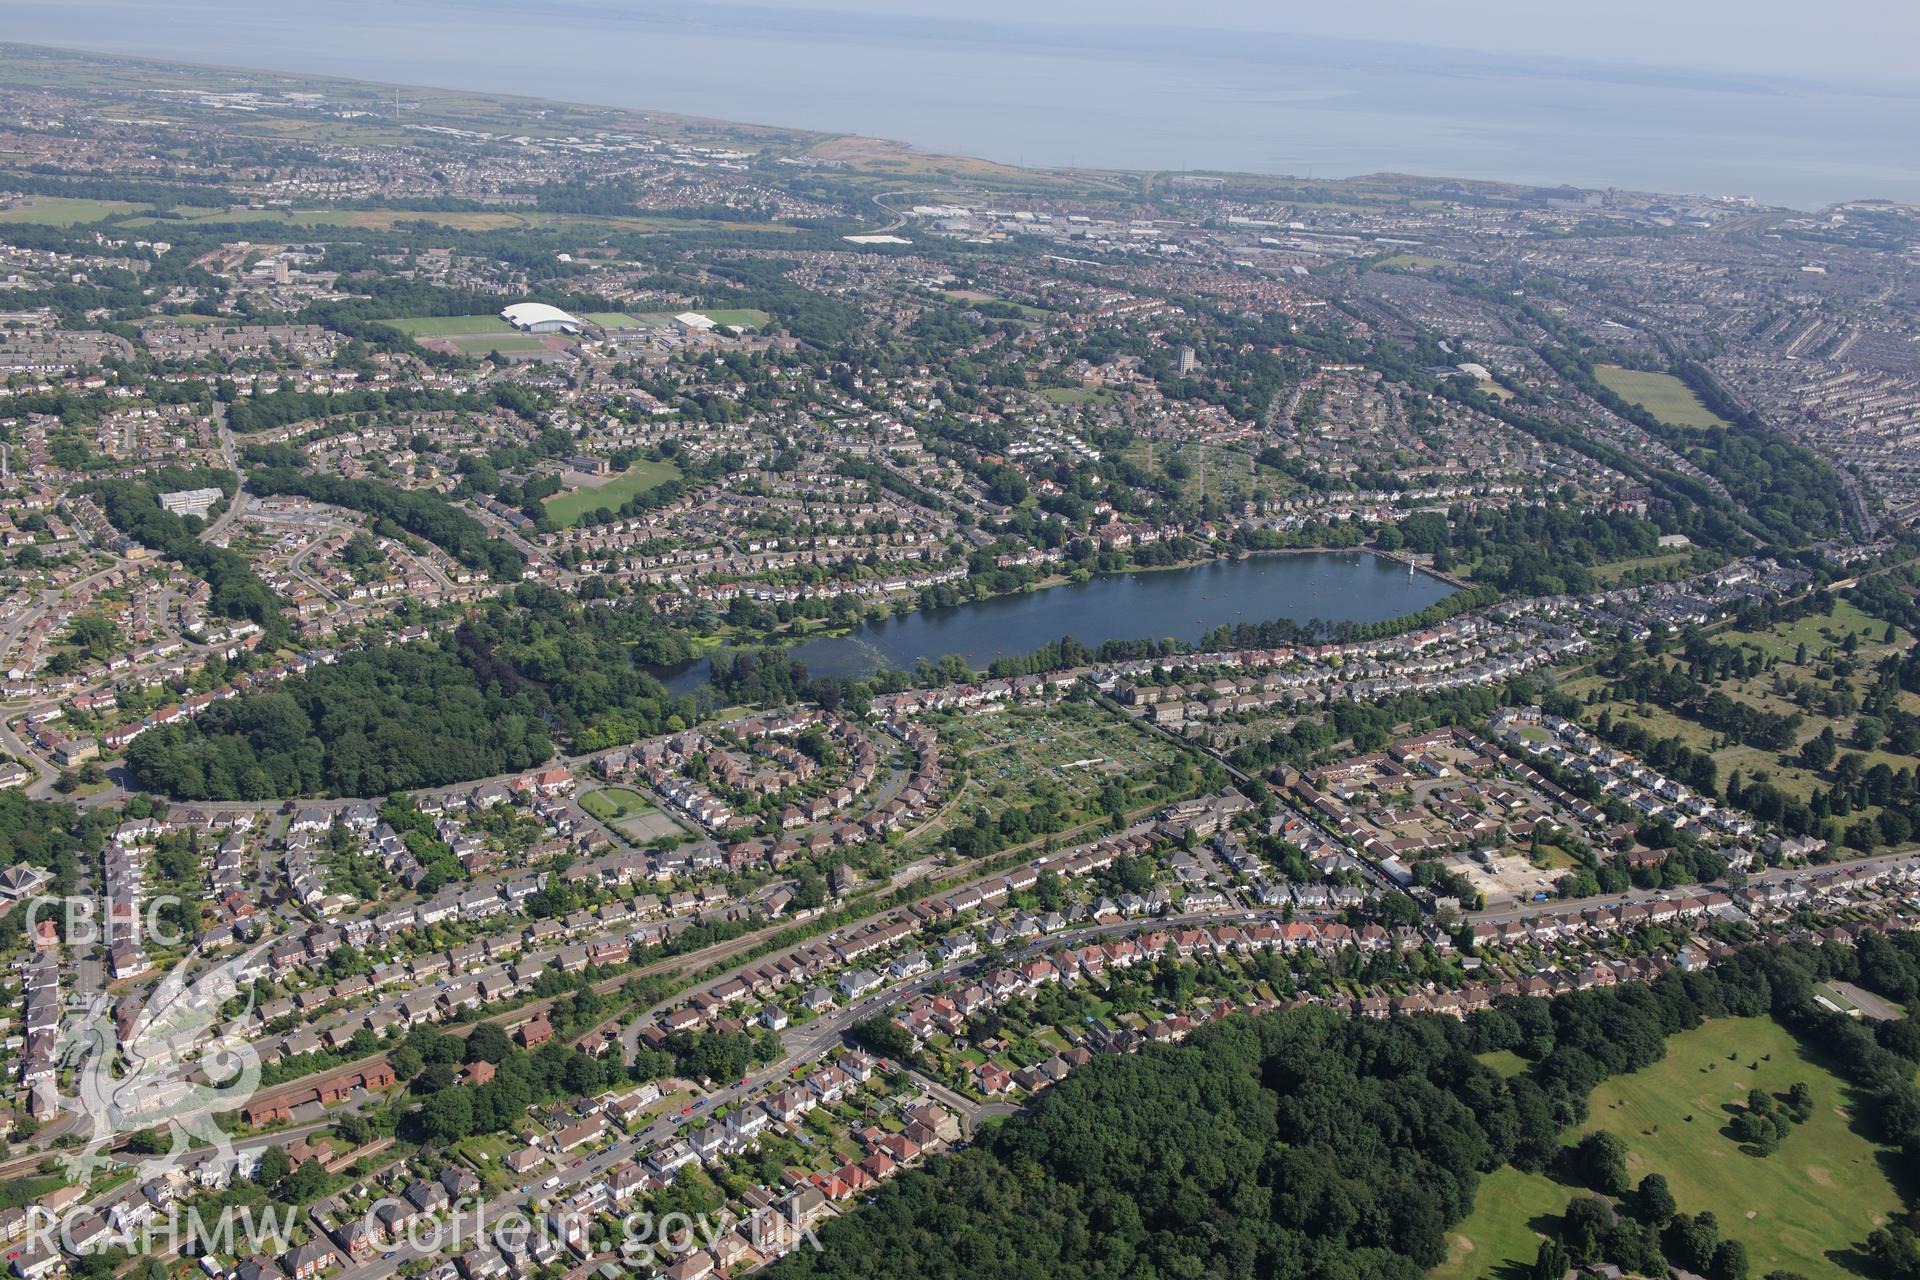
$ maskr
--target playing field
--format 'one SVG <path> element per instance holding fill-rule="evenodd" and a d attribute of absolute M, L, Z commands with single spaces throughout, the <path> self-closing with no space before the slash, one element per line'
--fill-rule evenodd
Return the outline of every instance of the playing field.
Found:
<path fill-rule="evenodd" d="M 513 336 L 517 331 L 497 314 L 477 315 L 400 317 L 382 322 L 413 337 L 458 337 L 486 335 Z"/>
<path fill-rule="evenodd" d="M 604 507 L 616 510 L 630 497 L 646 492 L 679 475 L 678 469 L 670 463 L 658 463 L 637 459 L 624 471 L 598 486 L 582 486 L 547 498 L 544 505 L 550 517 L 561 526 L 570 526 L 587 513 Z"/>
<path fill-rule="evenodd" d="M 1703 427 L 1726 427 L 1730 424 L 1706 407 L 1684 381 L 1670 374 L 1627 369 L 1613 365 L 1598 365 L 1593 372 L 1601 384 L 1628 402 L 1637 404 L 1664 422 L 1678 426 Z"/>
<path fill-rule="evenodd" d="M 1833 1258 L 1858 1248 L 1868 1232 L 1902 1210 L 1901 1200 L 1882 1169 L 1886 1151 L 1859 1135 L 1852 1122 L 1864 1101 L 1771 1018 L 1721 1019 L 1668 1040 L 1668 1057 L 1648 1069 L 1603 1083 L 1592 1096 L 1587 1131 L 1606 1128 L 1626 1142 L 1633 1179 L 1655 1171 L 1664 1173 L 1683 1212 L 1714 1211 L 1724 1234 L 1746 1244 L 1756 1277 L 1781 1268 L 1812 1276 L 1836 1274 Z M 1810 1086 L 1816 1105 L 1811 1120 L 1796 1127 L 1771 1157 L 1748 1156 L 1724 1129 L 1751 1087 L 1781 1095 L 1802 1080 Z"/>
<path fill-rule="evenodd" d="M 744 328 L 758 328 L 765 325 L 770 319 L 769 314 L 762 310 L 744 308 L 740 309 L 724 309 L 706 310 L 699 312 L 720 326 L 736 326 Z"/>
<path fill-rule="evenodd" d="M 12 206 L 0 208 L 0 223 L 28 223 L 66 227 L 99 220 L 113 214 L 126 212 L 143 206 L 120 201 L 40 196 L 28 196 Z"/>
<path fill-rule="evenodd" d="M 541 352 L 555 349 L 556 342 L 564 348 L 564 340 L 558 335 L 540 335 L 514 334 L 459 337 L 436 340 L 451 344 L 460 354 L 480 358 L 495 352 L 505 355 L 524 352 Z"/>

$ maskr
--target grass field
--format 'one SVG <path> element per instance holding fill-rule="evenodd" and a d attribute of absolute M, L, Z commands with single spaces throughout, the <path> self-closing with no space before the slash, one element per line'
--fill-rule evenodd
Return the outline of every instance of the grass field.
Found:
<path fill-rule="evenodd" d="M 582 793 L 580 799 L 581 808 L 602 821 L 611 822 L 656 811 L 655 807 L 637 792 L 626 788 L 606 788 Z"/>
<path fill-rule="evenodd" d="M 1476 1055 L 1477 1059 L 1497 1072 L 1503 1077 L 1510 1078 L 1518 1075 L 1525 1070 L 1528 1064 L 1525 1059 L 1509 1050 L 1495 1050 Z"/>
<path fill-rule="evenodd" d="M 1596 580 L 1604 586 L 1614 586 L 1636 569 L 1649 568 L 1668 568 L 1686 563 L 1690 556 L 1692 548 L 1671 548 L 1650 555 L 1623 559 L 1594 566 L 1593 571 Z"/>
<path fill-rule="evenodd" d="M 1595 367 L 1595 375 L 1601 384 L 1628 402 L 1635 403 L 1666 423 L 1677 426 L 1704 427 L 1726 427 L 1730 424 L 1706 407 L 1686 383 L 1671 374 L 1627 369 L 1612 365 L 1600 365 Z"/>
<path fill-rule="evenodd" d="M 1690 748 L 1711 753 L 1723 779 L 1737 769 L 1748 776 L 1763 770 L 1780 790 L 1803 801 L 1830 782 L 1800 762 L 1797 750 L 1827 726 L 1845 741 L 1855 725 L 1857 716 L 1826 717 L 1816 702 L 1802 708 L 1774 687 L 1775 675 L 1786 674 L 1821 693 L 1834 686 L 1834 678 L 1819 676 L 1823 653 L 1838 650 L 1849 634 L 1858 638 L 1856 661 L 1866 670 L 1913 639 L 1903 629 L 1895 628 L 1893 643 L 1886 642 L 1887 626 L 1843 599 L 1824 614 L 1816 614 L 1761 631 L 1728 630 L 1714 633 L 1715 642 L 1745 647 L 1779 663 L 1777 670 L 1752 677 L 1726 677 L 1718 688 L 1735 701 L 1783 716 L 1799 710 L 1805 717 L 1793 744 L 1780 752 L 1753 744 L 1729 744 L 1707 725 L 1658 706 L 1605 700 L 1591 704 L 1581 717 L 1590 724 L 1606 709 L 1617 719 L 1629 718 L 1657 737 L 1674 737 Z M 1895 770 L 1920 766 L 1920 760 L 1879 749 L 1863 753 L 1866 768 L 1882 761 Z M 1605 681 L 1588 676 L 1562 682 L 1561 691 L 1581 699 L 1601 688 Z M 1808 650 L 1808 666 L 1798 667 L 1793 660 L 1801 644 Z M 1856 811 L 1855 817 L 1873 815 Z"/>
<path fill-rule="evenodd" d="M 1645 1070 L 1604 1082 L 1591 1096 L 1588 1124 L 1564 1135 L 1569 1145 L 1585 1133 L 1605 1129 L 1625 1141 L 1632 1181 L 1656 1171 L 1667 1177 L 1681 1213 L 1714 1212 L 1723 1233 L 1747 1246 L 1754 1277 L 1782 1268 L 1810 1277 L 1857 1274 L 1865 1235 L 1903 1208 L 1882 1159 L 1890 1154 L 1863 1135 L 1855 1119 L 1861 1103 L 1845 1083 L 1780 1025 L 1767 1018 L 1721 1019 L 1669 1039 L 1667 1058 Z M 1552 1231 L 1569 1200 L 1585 1191 L 1507 1167 L 1483 1178 L 1471 1214 L 1448 1233 L 1449 1259 L 1430 1273 L 1430 1280 L 1511 1280 L 1534 1261 L 1542 1233 Z M 1753 1087 L 1781 1096 L 1798 1081 L 1810 1086 L 1815 1112 L 1768 1157 L 1749 1156 L 1724 1129 Z M 1512 1055 L 1487 1054 L 1480 1058 L 1506 1075 Z"/>
<path fill-rule="evenodd" d="M 1902 1210 L 1901 1200 L 1882 1166 L 1883 1152 L 1856 1127 L 1861 1103 L 1844 1083 L 1772 1019 L 1722 1019 L 1668 1040 L 1668 1057 L 1648 1069 L 1602 1083 L 1592 1097 L 1587 1131 L 1607 1129 L 1627 1143 L 1632 1178 L 1656 1171 L 1664 1173 L 1683 1212 L 1714 1211 L 1724 1234 L 1746 1244 L 1755 1276 L 1782 1268 L 1811 1276 L 1844 1273 L 1847 1260 L 1873 1228 Z M 1748 1156 L 1723 1130 L 1750 1087 L 1781 1095 L 1801 1080 L 1810 1085 L 1816 1104 L 1811 1120 L 1795 1128 L 1772 1157 Z"/>
<path fill-rule="evenodd" d="M 126 212 L 145 207 L 131 202 L 40 196 L 28 196 L 12 206 L 0 209 L 0 224 L 27 223 L 66 227 L 100 220 L 113 214 Z"/>
<path fill-rule="evenodd" d="M 1114 398 L 1115 394 L 1110 388 L 1100 387 L 1070 387 L 1066 388 L 1044 388 L 1038 393 L 1042 398 L 1056 405 L 1077 405 L 1091 403 L 1104 403 Z"/>
<path fill-rule="evenodd" d="M 1430 268 L 1455 268 L 1460 265 L 1458 261 L 1408 253 L 1398 253 L 1379 259 L 1370 264 L 1374 267 L 1391 269 Z"/>
<path fill-rule="evenodd" d="M 1014 308 L 1030 319 L 1043 319 L 1053 314 L 1046 309 L 1019 302 L 976 290 L 944 290 L 944 295 L 947 299 L 961 303 L 991 303 Z"/>
<path fill-rule="evenodd" d="M 626 471 L 618 474 L 604 484 L 592 487 L 584 486 L 550 497 L 544 502 L 545 510 L 558 525 L 570 526 L 585 514 L 603 507 L 618 509 L 628 498 L 647 491 L 681 474 L 672 464 L 635 460 Z"/>
<path fill-rule="evenodd" d="M 489 344 L 480 340 L 494 337 L 529 340 L 530 336 L 518 332 L 496 314 L 481 315 L 401 317 L 383 322 L 416 338 L 444 338 L 454 341 L 470 354 L 485 354 Z M 663 326 L 671 324 L 671 316 L 665 313 L 632 314 L 616 312 L 585 313 L 582 318 L 604 326 L 620 328 Z M 767 312 L 753 309 L 718 309 L 701 312 L 719 324 L 755 328 L 764 326 L 771 318 Z M 537 339 L 518 348 L 500 344 L 499 350 L 538 349 Z"/>
<path fill-rule="evenodd" d="M 1811 655 L 1818 655 L 1822 649 L 1843 641 L 1849 632 L 1861 635 L 1860 653 L 1862 660 L 1870 663 L 1892 648 L 1903 648 L 1910 638 L 1903 630 L 1896 628 L 1894 645 L 1888 647 L 1884 640 L 1888 624 L 1871 617 L 1847 601 L 1839 600 L 1827 614 L 1814 614 L 1773 628 L 1766 632 L 1730 631 L 1720 638 L 1727 642 L 1748 645 L 1770 656 L 1791 662 L 1800 643 L 1805 643 Z"/>
<path fill-rule="evenodd" d="M 495 351 L 505 355 L 519 352 L 536 352 L 550 350 L 547 340 L 539 336 L 523 334 L 503 334 L 451 338 L 443 339 L 456 347 L 461 354 L 476 357 L 484 357 Z"/>
<path fill-rule="evenodd" d="M 769 313 L 761 310 L 746 308 L 726 309 L 704 310 L 699 313 L 712 320 L 715 324 L 725 326 L 738 326 L 744 328 L 757 328 L 765 325 L 771 318 Z"/>
<path fill-rule="evenodd" d="M 250 208 L 210 209 L 183 208 L 167 219 L 144 217 L 128 219 L 126 226 L 148 228 L 173 224 L 271 224 L 292 227 L 326 227 L 389 230 L 402 223 L 423 222 L 452 229 L 478 232 L 568 226 L 652 233 L 733 230 L 781 235 L 793 233 L 794 228 L 783 224 L 738 223 L 643 216 L 589 216 L 501 210 L 441 211 L 398 209 L 258 209 Z M 81 201 L 68 203 L 106 206 L 113 202 Z M 93 220 L 106 215 L 104 211 L 79 220 Z"/>
<path fill-rule="evenodd" d="M 1473 1212 L 1448 1233 L 1448 1259 L 1429 1273 L 1429 1280 L 1476 1280 L 1523 1275 L 1535 1260 L 1543 1233 L 1553 1231 L 1568 1202 L 1579 1192 L 1544 1175 L 1527 1173 L 1507 1166 L 1481 1178 Z"/>
<path fill-rule="evenodd" d="M 451 337 L 475 335 L 493 335 L 510 336 L 518 332 L 496 314 L 479 315 L 402 317 L 381 322 L 414 337 Z"/>

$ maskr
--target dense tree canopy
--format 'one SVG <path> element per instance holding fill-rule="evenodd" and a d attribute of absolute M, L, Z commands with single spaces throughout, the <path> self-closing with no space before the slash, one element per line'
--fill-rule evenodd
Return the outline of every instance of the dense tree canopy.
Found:
<path fill-rule="evenodd" d="M 195 719 L 147 731 L 128 750 L 131 765 L 142 786 L 183 799 L 254 799 L 315 793 L 369 796 L 474 779 L 529 768 L 551 756 L 556 740 L 584 750 L 630 740 L 665 729 L 674 704 L 644 666 L 686 658 L 685 639 L 643 612 L 580 605 L 549 589 L 524 585 L 437 643 L 416 643 L 346 654 L 338 663 L 210 707 Z"/>
<path fill-rule="evenodd" d="M 149 730 L 129 748 L 129 761 L 142 786 L 184 799 L 237 798 L 256 799 L 323 791 L 346 795 L 378 795 L 526 768 L 549 757 L 552 745 L 529 697 L 510 697 L 483 687 L 454 653 L 433 646 L 413 645 L 373 651 L 272 689 L 213 705 L 196 720 Z"/>
<path fill-rule="evenodd" d="M 1462 1022 L 1436 1017 L 1360 1022 L 1318 1007 L 1223 1021 L 1198 1031 L 1186 1045 L 1094 1060 L 968 1149 L 912 1171 L 821 1231 L 825 1251 L 797 1250 L 768 1273 L 774 1277 L 1014 1277 L 1229 1276 L 1414 1280 L 1446 1257 L 1445 1230 L 1471 1210 L 1480 1175 L 1507 1163 L 1535 1171 L 1556 1167 L 1622 1198 L 1617 1223 L 1602 1202 L 1584 1196 L 1570 1206 L 1548 1270 L 1557 1278 L 1569 1257 L 1623 1262 L 1636 1273 L 1657 1273 L 1662 1256 L 1711 1276 L 1744 1277 L 1745 1255 L 1700 1205 L 1679 1216 L 1663 1179 L 1627 1184 L 1618 1138 L 1596 1137 L 1570 1156 L 1559 1135 L 1586 1120 L 1587 1096 L 1600 1080 L 1659 1061 L 1668 1036 L 1710 1017 L 1772 1015 L 1830 1051 L 1852 1079 L 1882 1099 L 1877 1131 L 1910 1161 L 1920 1146 L 1920 1095 L 1911 1083 L 1916 1059 L 1876 1042 L 1870 1030 L 1813 1003 L 1814 981 L 1848 973 L 1867 983 L 1905 984 L 1920 941 L 1857 955 L 1848 946 L 1753 948 L 1709 972 L 1669 973 L 1655 983 L 1575 993 L 1550 1002 L 1506 997 Z M 1862 1242 L 1897 1275 L 1920 1275 L 1920 1238 L 1901 1222 Z M 1504 1080 L 1473 1055 L 1502 1047 L 1531 1060 L 1528 1070 Z"/>

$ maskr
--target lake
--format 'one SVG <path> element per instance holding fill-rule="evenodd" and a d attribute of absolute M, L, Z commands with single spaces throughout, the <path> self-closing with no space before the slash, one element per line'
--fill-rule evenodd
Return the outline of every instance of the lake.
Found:
<path fill-rule="evenodd" d="M 1454 593 L 1451 584 L 1425 574 L 1408 575 L 1405 564 L 1364 551 L 1258 555 L 1186 568 L 1107 575 L 1076 583 L 863 624 L 845 636 L 816 638 L 791 649 L 815 675 L 862 676 L 885 667 L 910 669 L 920 660 L 959 654 L 976 670 L 985 670 L 996 657 L 1025 655 L 1069 635 L 1093 649 L 1106 641 L 1171 638 L 1195 644 L 1213 626 L 1274 620 L 1374 622 L 1416 612 Z M 707 681 L 711 667 L 703 660 L 662 676 L 671 692 L 691 692 Z"/>
<path fill-rule="evenodd" d="M 1799 207 L 1873 196 L 1920 202 L 1920 96 L 1879 86 L 1627 66 L 1468 49 L 1290 35 L 1186 26 L 1175 8 L 1157 28 L 1052 21 L 1042 5 L 1023 21 L 881 12 L 845 13 L 748 4 L 613 0 L 323 0 L 8 0 L 5 39 L 190 61 L 499 92 L 902 140 L 924 148 L 1024 165 L 1135 169 L 1212 169 L 1325 178 L 1376 172 L 1708 194 L 1740 194 Z"/>

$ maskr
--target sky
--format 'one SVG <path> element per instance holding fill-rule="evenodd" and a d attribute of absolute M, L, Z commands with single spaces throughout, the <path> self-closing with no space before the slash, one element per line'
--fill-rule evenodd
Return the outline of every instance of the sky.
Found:
<path fill-rule="evenodd" d="M 993 0 L 745 0 L 519 0 L 510 8 L 537 25 L 543 9 L 670 9 L 686 16 L 711 11 L 719 21 L 751 28 L 755 9 L 794 16 L 863 14 L 896 22 L 922 20 L 947 26 L 974 23 L 1034 28 L 1056 23 L 1090 27 L 1197 27 L 1435 46 L 1500 56 L 1516 54 L 1628 65 L 1690 69 L 1920 92 L 1920 0 L 1332 0 Z M 230 0 L 0 0 L 0 39 L 6 39 L 7 19 L 64 9 L 66 18 L 84 25 L 89 8 L 104 13 L 131 6 L 175 13 L 184 24 L 220 11 Z M 341 0 L 247 0 L 248 17 L 268 21 L 276 10 L 306 18 L 354 8 Z M 391 0 L 394 12 L 439 7 L 435 0 Z M 477 6 L 499 12 L 499 0 L 473 0 Z"/>
<path fill-rule="evenodd" d="M 1475 50 L 1833 80 L 1863 75 L 1884 84 L 1920 90 L 1920 3 L 1915 0 L 1337 0 L 1182 0 L 1174 6 L 1163 0 L 969 0 L 963 12 L 993 21 L 1105 22 L 1147 26 L 1181 24 L 1315 36 L 1379 40 Z M 857 11 L 951 19 L 960 15 L 950 0 L 750 0 L 769 8 L 808 11 Z"/>

